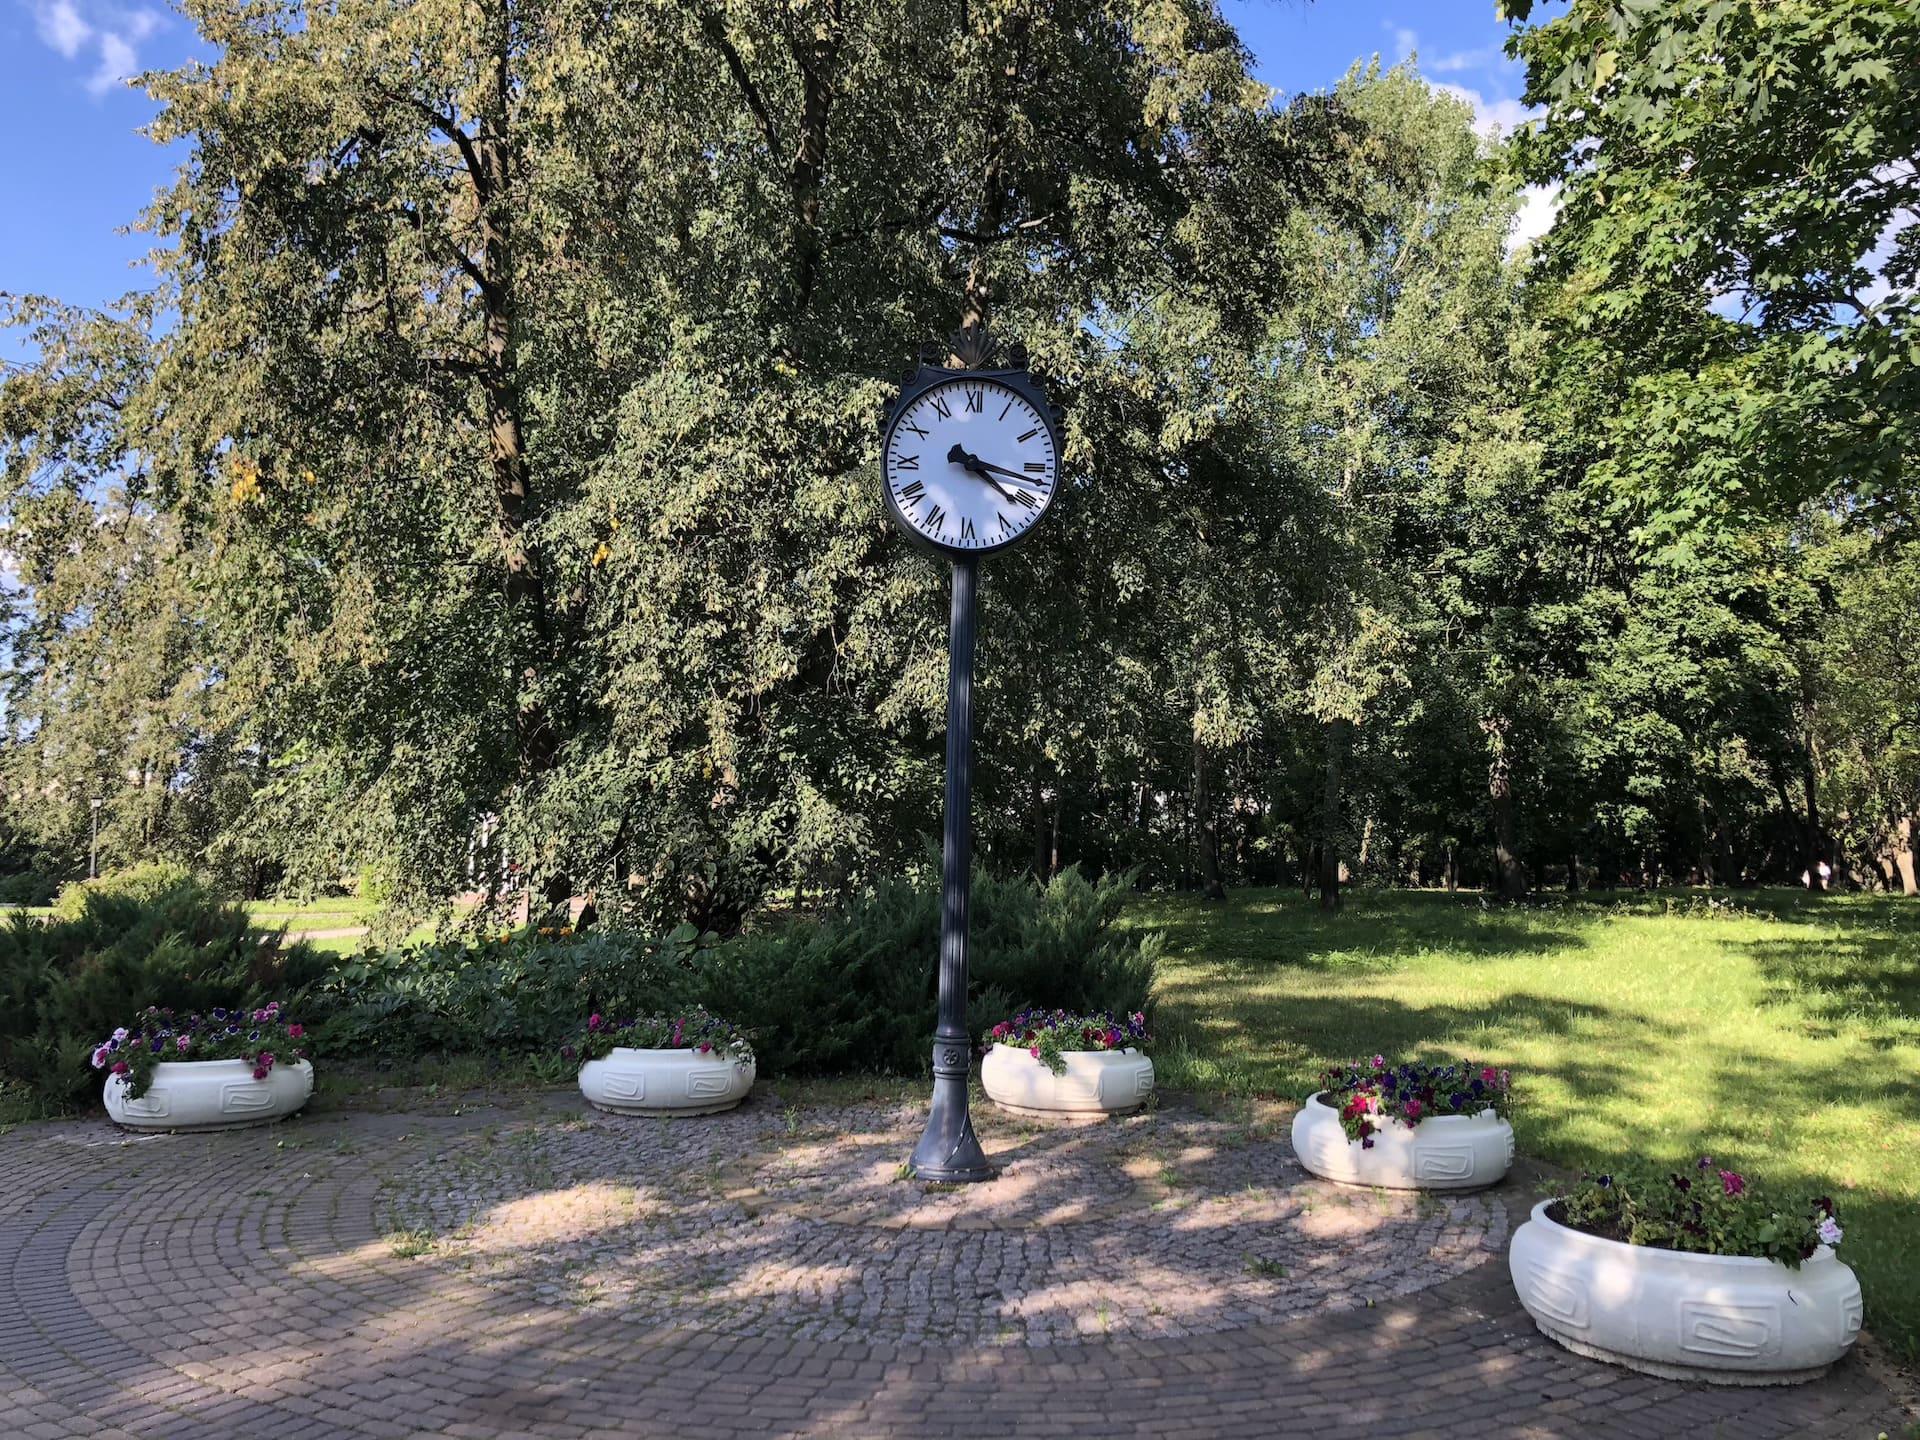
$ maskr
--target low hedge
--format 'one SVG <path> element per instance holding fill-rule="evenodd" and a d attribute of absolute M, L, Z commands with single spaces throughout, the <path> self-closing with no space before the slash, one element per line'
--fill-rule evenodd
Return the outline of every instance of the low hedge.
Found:
<path fill-rule="evenodd" d="M 327 956 L 249 925 L 242 907 L 219 903 L 189 876 L 144 876 L 136 892 L 94 885 L 71 897 L 70 917 L 39 924 L 20 918 L 0 933 L 0 1073 L 57 1104 L 78 1100 L 97 1079 L 87 1062 L 92 1046 L 130 1013 L 153 1003 L 181 1011 L 280 1001 L 310 1029 L 314 1054 L 372 1060 L 468 1055 L 515 1062 L 535 1058 L 564 1073 L 558 1055 L 590 1012 L 624 1016 L 701 1006 L 748 1031 L 764 1072 L 923 1072 L 928 1068 L 935 1017 L 940 902 L 936 878 L 930 875 L 885 883 L 824 918 L 786 921 L 724 941 L 685 926 L 661 938 L 614 931 L 576 935 L 520 930 L 347 957 Z M 1162 939 L 1115 930 L 1131 877 L 1092 882 L 1071 869 L 1046 885 L 974 875 L 969 1026 L 976 1034 L 1024 1006 L 1131 1013 L 1148 1009 Z"/>

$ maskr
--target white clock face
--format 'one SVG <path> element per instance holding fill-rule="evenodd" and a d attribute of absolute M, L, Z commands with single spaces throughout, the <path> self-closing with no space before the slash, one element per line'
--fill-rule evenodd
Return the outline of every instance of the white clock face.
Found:
<path fill-rule="evenodd" d="M 915 531 L 940 546 L 957 551 L 996 549 L 1022 537 L 1050 507 L 1056 491 L 1057 463 L 1052 433 L 1034 404 L 1011 386 L 989 379 L 960 376 L 937 383 L 913 399 L 895 418 L 883 458 L 885 482 L 898 512 Z"/>

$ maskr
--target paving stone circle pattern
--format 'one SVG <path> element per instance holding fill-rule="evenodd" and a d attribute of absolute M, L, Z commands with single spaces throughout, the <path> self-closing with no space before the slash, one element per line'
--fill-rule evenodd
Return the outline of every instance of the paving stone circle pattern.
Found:
<path fill-rule="evenodd" d="M 1439 1198 L 1344 1190 L 1304 1174 L 1277 1123 L 1213 1117 L 1182 1107 L 1086 1127 L 1053 1127 L 981 1114 L 981 1140 L 1004 1171 L 989 1187 L 928 1187 L 902 1172 L 921 1113 L 890 1105 L 789 1109 L 761 1094 L 736 1113 L 672 1121 L 587 1114 L 557 1095 L 494 1110 L 442 1105 L 436 1115 L 341 1109 L 250 1132 L 132 1138 L 98 1119 L 29 1126 L 0 1138 L 0 1437 L 449 1437 L 1131 1435 L 1497 1436 L 1872 1435 L 1904 1424 L 1891 1391 L 1859 1360 L 1794 1390 L 1689 1388 L 1569 1355 L 1535 1333 L 1505 1283 L 1504 1246 L 1531 1195 L 1517 1187 Z"/>
<path fill-rule="evenodd" d="M 1413 1293 L 1500 1255 L 1506 1238 L 1505 1208 L 1473 1196 L 1446 1199 L 1346 1191 L 1305 1174 L 1283 1135 L 1196 1117 L 1144 1116 L 1073 1127 L 999 1125 L 988 1133 L 1000 1177 L 986 1187 L 927 1187 L 903 1171 L 922 1115 L 912 1107 L 829 1111 L 791 1133 L 761 1108 L 666 1125 L 612 1116 L 489 1138 L 408 1170 L 388 1196 L 388 1228 L 433 1237 L 436 1254 L 490 1287 L 609 1313 L 625 1321 L 744 1335 L 792 1335 L 821 1340 L 1048 1346 L 1112 1337 L 1160 1338 L 1226 1331 Z"/>

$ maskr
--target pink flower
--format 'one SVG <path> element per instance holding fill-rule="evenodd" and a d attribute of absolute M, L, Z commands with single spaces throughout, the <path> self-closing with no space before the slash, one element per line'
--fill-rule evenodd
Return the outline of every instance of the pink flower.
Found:
<path fill-rule="evenodd" d="M 1040 1058 L 1041 1053 L 1039 1047 L 1035 1046 L 1030 1048 L 1030 1056 L 1036 1060 Z"/>
<path fill-rule="evenodd" d="M 256 1066 L 252 1072 L 252 1078 L 257 1081 L 264 1080 L 268 1073 L 266 1069 L 262 1067 Z"/>
<path fill-rule="evenodd" d="M 273 1053 L 262 1051 L 258 1057 L 257 1064 L 264 1069 L 271 1069 L 275 1062 L 275 1057 Z"/>
<path fill-rule="evenodd" d="M 304 1029 L 302 1025 L 294 1022 L 287 1027 L 290 1038 L 298 1039 L 304 1035 Z"/>
<path fill-rule="evenodd" d="M 1725 1170 L 1719 1172 L 1725 1194 L 1729 1196 L 1738 1196 L 1745 1190 L 1746 1184 L 1743 1177 L 1737 1173 Z"/>
<path fill-rule="evenodd" d="M 1424 1108 L 1421 1101 L 1416 1098 L 1406 1101 L 1405 1109 L 1408 1118 L 1417 1121 L 1422 1113 Z"/>
<path fill-rule="evenodd" d="M 115 1063 L 112 1067 L 112 1074 L 122 1076 L 126 1075 L 129 1071 L 129 1067 L 126 1062 L 122 1061 Z"/>
<path fill-rule="evenodd" d="M 92 1068 L 101 1069 L 105 1068 L 107 1057 L 110 1052 L 104 1045 L 95 1050 L 92 1057 Z"/>
<path fill-rule="evenodd" d="M 1383 1055 L 1377 1054 L 1372 1057 L 1371 1063 L 1373 1068 L 1377 1070 L 1385 1068 L 1386 1063 Z"/>
<path fill-rule="evenodd" d="M 176 1047 L 178 1051 L 184 1053 L 190 1048 L 191 1042 L 191 1036 L 187 1035 L 180 1035 L 176 1041 Z"/>
<path fill-rule="evenodd" d="M 1481 1072 L 1480 1078 L 1484 1083 L 1493 1084 L 1497 1081 L 1497 1073 L 1493 1067 L 1485 1067 Z"/>
<path fill-rule="evenodd" d="M 604 1021 L 602 1015 L 595 1013 L 588 1018 L 588 1028 L 590 1032 L 597 1031 L 602 1028 Z"/>
<path fill-rule="evenodd" d="M 698 1053 L 703 1054 L 707 1054 L 713 1049 L 709 1043 L 703 1042 L 697 1048 Z"/>

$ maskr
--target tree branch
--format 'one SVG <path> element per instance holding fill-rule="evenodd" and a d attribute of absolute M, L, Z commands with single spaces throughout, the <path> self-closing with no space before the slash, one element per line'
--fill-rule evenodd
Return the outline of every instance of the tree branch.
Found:
<path fill-rule="evenodd" d="M 704 35 L 718 49 L 741 92 L 757 128 L 770 153 L 777 156 L 781 149 L 778 132 L 770 112 L 741 55 L 726 34 L 723 18 L 708 7 L 690 5 Z"/>

